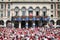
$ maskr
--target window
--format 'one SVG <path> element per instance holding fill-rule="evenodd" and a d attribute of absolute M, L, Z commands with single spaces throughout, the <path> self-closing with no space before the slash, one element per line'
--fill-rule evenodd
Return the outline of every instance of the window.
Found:
<path fill-rule="evenodd" d="M 53 4 L 51 4 L 51 9 L 53 9 Z"/>
<path fill-rule="evenodd" d="M 50 16 L 53 17 L 53 15 Z"/>
<path fill-rule="evenodd" d="M 26 8 L 24 7 L 22 7 L 21 11 L 22 9 L 22 16 L 25 16 L 26 12 Z"/>
<path fill-rule="evenodd" d="M 8 11 L 8 17 L 10 17 L 10 11 Z"/>
<path fill-rule="evenodd" d="M 33 16 L 33 8 L 31 7 L 30 6 L 28 10 L 29 16 Z"/>
<path fill-rule="evenodd" d="M 46 12 L 43 12 L 43 16 L 46 16 Z"/>
<path fill-rule="evenodd" d="M 58 4 L 58 9 L 60 9 L 60 4 Z"/>
<path fill-rule="evenodd" d="M 1 4 L 1 9 L 3 9 L 3 4 Z"/>
<path fill-rule="evenodd" d="M 46 16 L 47 8 L 45 7 L 42 8 L 43 14 L 43 16 Z"/>
<path fill-rule="evenodd" d="M 56 25 L 60 25 L 60 20 L 57 20 L 56 23 Z"/>
<path fill-rule="evenodd" d="M 36 10 L 36 16 L 40 15 L 39 14 L 38 10 L 37 12 Z"/>
<path fill-rule="evenodd" d="M 26 11 L 22 11 L 22 16 L 25 16 Z"/>
<path fill-rule="evenodd" d="M 3 15 L 1 12 L 1 17 L 2 19 Z"/>
<path fill-rule="evenodd" d="M 58 11 L 58 17 L 60 17 L 60 11 Z"/>
<path fill-rule="evenodd" d="M 38 7 L 35 8 L 36 14 L 36 16 L 38 16 L 40 11 L 40 8 Z"/>
<path fill-rule="evenodd" d="M 19 10 L 20 10 L 18 6 L 16 6 L 14 10 L 15 10 L 16 14 L 15 16 L 19 16 L 18 15 Z"/>
<path fill-rule="evenodd" d="M 8 4 L 8 9 L 10 9 L 10 4 Z"/>
<path fill-rule="evenodd" d="M 0 13 L 1 19 L 3 16 L 3 11 L 1 11 L 1 15 Z"/>

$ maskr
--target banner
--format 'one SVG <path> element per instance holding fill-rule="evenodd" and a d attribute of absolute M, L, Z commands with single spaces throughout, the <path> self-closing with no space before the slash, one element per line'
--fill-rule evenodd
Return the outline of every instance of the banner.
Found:
<path fill-rule="evenodd" d="M 33 17 L 32 20 L 35 21 L 36 19 L 37 18 Z"/>
<path fill-rule="evenodd" d="M 16 21 L 21 21 L 21 20 L 20 16 L 19 18 L 16 18 Z"/>
<path fill-rule="evenodd" d="M 49 21 L 50 17 L 44 18 L 43 16 L 42 20 L 45 21 Z"/>
<path fill-rule="evenodd" d="M 11 21 L 21 21 L 21 18 L 20 17 L 16 18 L 13 18 L 12 16 Z"/>
<path fill-rule="evenodd" d="M 27 17 L 26 16 L 25 21 L 28 21 L 30 19 Z"/>

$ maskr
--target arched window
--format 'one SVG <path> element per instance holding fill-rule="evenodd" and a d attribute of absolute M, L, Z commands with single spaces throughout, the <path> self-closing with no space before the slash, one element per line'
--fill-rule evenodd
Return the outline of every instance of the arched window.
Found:
<path fill-rule="evenodd" d="M 19 10 L 20 10 L 18 6 L 16 6 L 14 10 L 16 13 L 15 17 L 16 16 L 18 16 L 18 14 Z"/>
<path fill-rule="evenodd" d="M 50 20 L 50 21 L 54 26 L 55 21 L 54 23 L 54 20 Z"/>
<path fill-rule="evenodd" d="M 0 16 L 2 19 L 3 15 L 3 11 L 0 12 Z"/>
<path fill-rule="evenodd" d="M 47 8 L 45 7 L 42 8 L 43 14 L 43 16 L 46 16 Z"/>
<path fill-rule="evenodd" d="M 26 12 L 26 8 L 24 7 L 23 6 L 21 10 L 22 12 L 22 16 L 25 16 Z"/>
<path fill-rule="evenodd" d="M 60 20 L 57 20 L 56 23 L 56 25 L 60 25 Z"/>
<path fill-rule="evenodd" d="M 4 25 L 4 21 L 2 20 L 0 20 L 0 25 Z"/>
<path fill-rule="evenodd" d="M 38 7 L 35 8 L 36 14 L 36 16 L 38 16 L 40 11 L 40 8 Z"/>
<path fill-rule="evenodd" d="M 28 9 L 29 16 L 33 16 L 33 9 L 34 8 L 30 7 Z"/>

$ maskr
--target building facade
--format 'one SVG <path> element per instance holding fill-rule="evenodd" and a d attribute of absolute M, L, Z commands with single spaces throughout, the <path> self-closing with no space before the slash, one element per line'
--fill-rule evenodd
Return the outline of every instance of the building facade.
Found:
<path fill-rule="evenodd" d="M 41 23 L 41 19 L 43 16 L 44 18 L 46 17 L 47 20 L 49 19 L 49 22 L 52 22 L 53 23 L 53 25 L 60 25 L 60 0 L 0 0 L 0 24 L 4 25 L 4 26 L 7 26 L 8 22 L 10 22 L 15 25 L 13 25 L 20 28 L 26 27 L 29 26 L 30 27 L 30 26 L 32 27 L 32 26 L 35 26 L 36 27 L 36 26 L 40 26 Z M 50 18 L 50 19 L 49 18 Z M 45 19 L 44 20 L 45 20 Z M 17 22 L 16 21 L 17 21 Z M 17 26 L 16 25 L 17 25 Z M 19 26 L 18 26 L 19 25 Z"/>

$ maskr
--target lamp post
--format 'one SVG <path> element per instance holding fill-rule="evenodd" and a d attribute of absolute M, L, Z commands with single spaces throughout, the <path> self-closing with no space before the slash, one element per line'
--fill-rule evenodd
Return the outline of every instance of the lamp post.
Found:
<path fill-rule="evenodd" d="M 14 9 L 16 13 L 15 17 L 16 16 L 18 16 L 19 8 L 20 7 L 15 7 L 15 9 Z"/>

